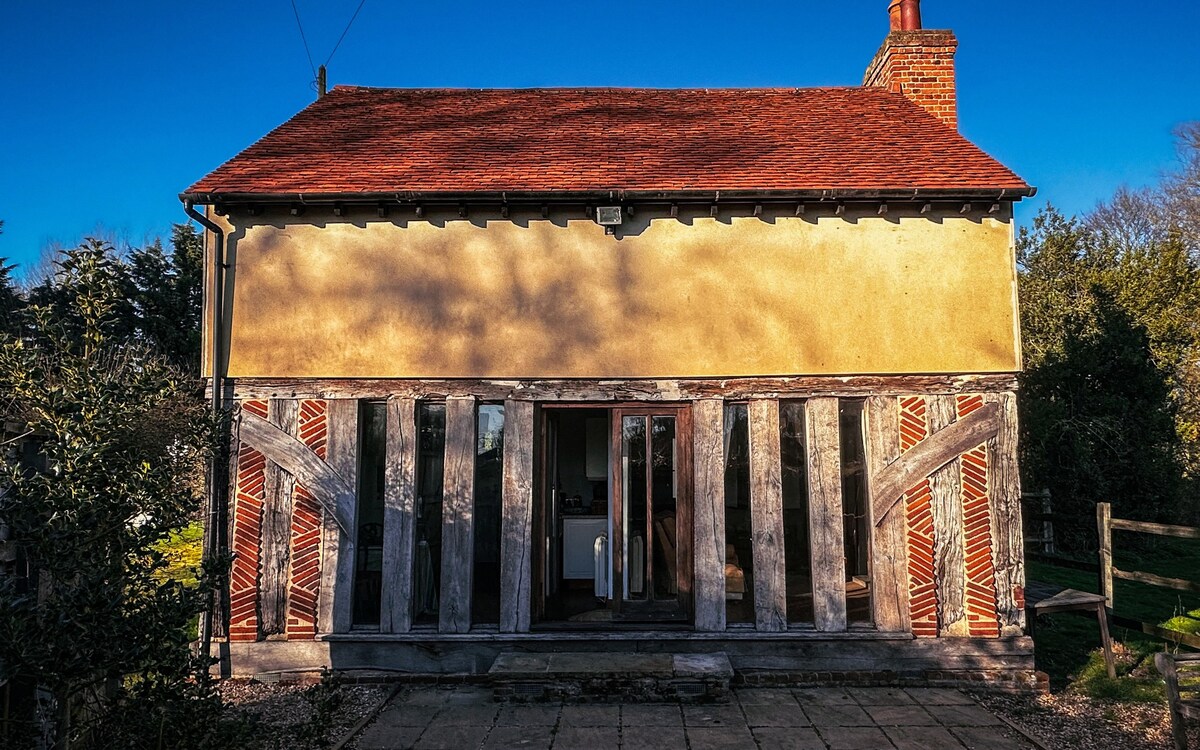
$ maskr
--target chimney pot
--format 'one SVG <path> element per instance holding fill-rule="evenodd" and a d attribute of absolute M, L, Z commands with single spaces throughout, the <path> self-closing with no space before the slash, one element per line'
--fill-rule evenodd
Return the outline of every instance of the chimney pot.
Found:
<path fill-rule="evenodd" d="M 890 29 L 893 31 L 902 30 L 902 0 L 890 0 L 888 10 L 889 15 Z"/>
<path fill-rule="evenodd" d="M 907 31 L 920 30 L 922 25 L 920 10 L 920 0 L 901 0 L 901 29 Z"/>

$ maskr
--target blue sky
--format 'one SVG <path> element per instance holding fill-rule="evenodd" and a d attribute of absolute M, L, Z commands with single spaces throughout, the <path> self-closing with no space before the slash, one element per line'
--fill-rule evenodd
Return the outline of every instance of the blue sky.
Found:
<path fill-rule="evenodd" d="M 0 1 L 0 219 L 5 220 L 0 255 L 29 266 L 49 243 L 70 245 L 99 230 L 137 245 L 185 219 L 176 194 L 313 100 L 312 77 L 289 0 L 210 0 L 201 4 L 155 1 L 18 3 Z M 599 85 L 677 87 L 856 85 L 887 30 L 886 0 L 735 2 L 645 0 L 415 3 L 398 0 L 369 0 L 330 65 L 330 83 L 391 86 L 509 87 Z M 1120 184 L 1147 185 L 1174 162 L 1173 126 L 1200 116 L 1199 2 L 1015 1 L 924 0 L 925 26 L 953 29 L 959 37 L 958 76 L 961 129 L 964 134 L 1041 189 L 1038 197 L 1021 205 L 1017 218 L 1026 223 L 1047 200 L 1070 212 L 1086 211 Z M 296 0 L 316 64 L 326 60 L 359 0 Z"/>

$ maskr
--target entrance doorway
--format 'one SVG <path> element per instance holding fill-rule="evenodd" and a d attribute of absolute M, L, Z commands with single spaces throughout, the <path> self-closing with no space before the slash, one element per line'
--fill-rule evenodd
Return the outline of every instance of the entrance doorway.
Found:
<path fill-rule="evenodd" d="M 690 623 L 692 598 L 692 472 L 690 407 L 674 405 L 601 407 L 596 406 L 544 406 L 541 421 L 543 447 L 535 528 L 542 542 L 534 547 L 540 556 L 536 570 L 535 620 L 544 626 L 591 628 L 642 623 Z"/>

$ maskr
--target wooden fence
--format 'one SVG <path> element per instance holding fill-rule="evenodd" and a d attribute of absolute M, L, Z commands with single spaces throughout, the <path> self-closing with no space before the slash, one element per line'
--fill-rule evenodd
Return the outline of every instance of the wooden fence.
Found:
<path fill-rule="evenodd" d="M 1106 605 L 1111 612 L 1114 607 L 1113 584 L 1114 578 L 1180 591 L 1200 594 L 1200 583 L 1191 580 L 1167 577 L 1142 571 L 1127 571 L 1113 566 L 1113 554 L 1112 531 L 1117 530 L 1180 538 L 1200 540 L 1200 528 L 1134 521 L 1112 517 L 1110 503 L 1097 503 L 1097 525 L 1099 541 L 1099 573 L 1100 591 L 1106 598 Z M 1157 625 L 1114 615 L 1113 620 L 1115 624 L 1140 630 L 1145 633 L 1162 639 L 1200 649 L 1200 636 L 1162 628 Z"/>
<path fill-rule="evenodd" d="M 1025 543 L 1027 551 L 1037 550 L 1040 555 L 1056 555 L 1056 546 L 1054 524 L 1056 517 L 1053 511 L 1051 493 L 1047 488 L 1039 492 L 1026 492 L 1021 495 L 1024 508 L 1024 518 L 1026 522 Z M 1033 530 L 1039 531 L 1040 535 L 1030 535 Z"/>

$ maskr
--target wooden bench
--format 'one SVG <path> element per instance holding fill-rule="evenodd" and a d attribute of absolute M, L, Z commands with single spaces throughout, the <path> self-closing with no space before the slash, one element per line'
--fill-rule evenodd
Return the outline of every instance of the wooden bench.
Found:
<path fill-rule="evenodd" d="M 1187 750 L 1187 739 L 1184 724 L 1185 719 L 1200 720 L 1200 653 L 1180 654 L 1157 653 L 1155 657 L 1155 665 L 1164 678 L 1171 721 L 1172 733 L 1176 750 Z M 1189 679 L 1181 684 L 1180 677 L 1181 672 Z"/>
<path fill-rule="evenodd" d="M 1059 587 L 1036 581 L 1028 581 L 1025 590 L 1026 609 L 1032 612 L 1030 620 L 1030 631 L 1032 635 L 1037 615 L 1068 611 L 1095 611 L 1099 624 L 1107 674 L 1111 678 L 1116 678 L 1115 665 L 1110 636 L 1106 606 L 1106 596 L 1097 594 Z"/>

